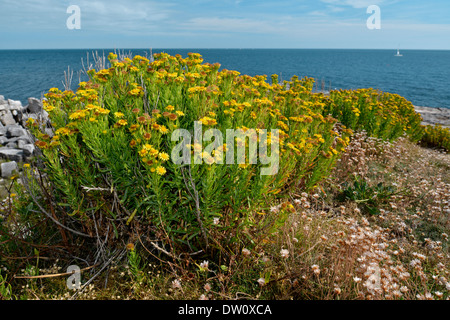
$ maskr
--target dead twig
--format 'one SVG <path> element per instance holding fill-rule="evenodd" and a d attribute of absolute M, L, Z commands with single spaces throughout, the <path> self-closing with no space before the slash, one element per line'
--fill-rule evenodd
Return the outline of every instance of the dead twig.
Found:
<path fill-rule="evenodd" d="M 206 247 L 209 247 L 208 239 L 203 224 L 201 217 L 200 204 L 198 193 L 195 187 L 195 183 L 194 182 L 191 173 L 191 169 L 189 165 L 188 167 L 189 179 L 189 183 L 185 176 L 184 171 L 186 170 L 185 167 L 181 167 L 181 170 L 186 187 L 188 192 L 194 200 L 196 207 L 196 214 L 197 220 L 201 229 L 202 234 L 204 239 L 206 243 Z M 189 184 L 192 189 L 193 193 L 193 195 L 189 189 Z"/>
<path fill-rule="evenodd" d="M 28 183 L 24 183 L 25 188 L 26 188 L 28 193 L 31 197 L 33 201 L 38 207 L 43 214 L 44 214 L 57 225 L 60 227 L 65 229 L 75 234 L 85 237 L 92 238 L 90 235 L 77 231 L 66 226 L 61 223 L 49 213 L 42 207 L 29 187 Z M 27 181 L 26 175 L 23 175 L 23 179 Z"/>
<path fill-rule="evenodd" d="M 74 271 L 70 272 L 54 274 L 43 275 L 33 276 L 14 276 L 14 278 L 21 279 L 33 279 L 48 278 L 65 276 L 74 274 L 76 272 Z M 86 271 L 95 267 L 99 265 L 100 264 L 97 264 L 95 265 L 81 269 L 80 272 Z"/>

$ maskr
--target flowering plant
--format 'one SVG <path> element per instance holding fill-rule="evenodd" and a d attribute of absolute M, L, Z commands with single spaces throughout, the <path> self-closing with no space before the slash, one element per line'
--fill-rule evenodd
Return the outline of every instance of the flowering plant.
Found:
<path fill-rule="evenodd" d="M 153 230 L 163 230 L 171 239 L 196 249 L 209 243 L 216 229 L 229 233 L 228 239 L 235 240 L 242 228 L 256 225 L 252 212 L 266 205 L 271 198 L 284 196 L 296 189 L 311 189 L 328 174 L 339 155 L 349 142 L 350 130 L 336 124 L 337 120 L 325 112 L 329 98 L 311 92 L 314 79 L 295 77 L 280 84 L 276 75 L 272 76 L 272 84 L 267 83 L 266 76 L 250 76 L 226 69 L 219 71 L 220 65 L 205 63 L 199 54 L 191 53 L 185 58 L 162 53 L 154 55 L 154 61 L 138 56 L 118 61 L 117 56 L 111 53 L 108 58 L 112 67 L 102 70 L 88 70 L 90 81 L 80 83 L 77 92 L 52 89 L 45 95 L 44 108 L 49 114 L 55 134 L 49 135 L 38 121 L 30 119 L 29 125 L 38 140 L 36 144 L 42 151 L 46 174 L 53 189 L 53 202 L 58 203 L 58 214 L 64 213 L 82 225 L 82 229 L 89 234 L 114 230 L 116 237 L 132 224 Z M 200 152 L 202 163 L 176 164 L 169 158 L 177 142 L 172 136 L 175 131 L 181 129 L 192 132 L 195 122 L 203 124 L 202 135 L 211 127 L 225 133 L 226 129 L 249 130 L 277 130 L 279 136 L 258 136 L 266 147 L 276 142 L 281 147 L 275 151 L 279 161 L 278 173 L 271 175 L 261 175 L 262 163 L 244 163 L 222 164 L 216 163 L 231 146 L 222 144 L 211 153 Z M 187 144 L 192 157 L 207 144 L 203 144 Z M 92 214 L 106 217 L 101 230 L 97 229 Z M 236 138 L 236 144 L 247 149 L 252 141 Z"/>

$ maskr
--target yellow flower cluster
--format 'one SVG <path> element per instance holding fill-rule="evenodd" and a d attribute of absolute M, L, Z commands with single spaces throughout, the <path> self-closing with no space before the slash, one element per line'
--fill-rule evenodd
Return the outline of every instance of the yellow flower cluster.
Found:
<path fill-rule="evenodd" d="M 199 120 L 203 125 L 212 126 L 217 124 L 217 120 L 206 116 L 204 117 Z"/>

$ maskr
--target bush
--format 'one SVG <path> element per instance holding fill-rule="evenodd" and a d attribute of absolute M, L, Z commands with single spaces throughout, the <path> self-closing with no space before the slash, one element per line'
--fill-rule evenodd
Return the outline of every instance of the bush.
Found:
<path fill-rule="evenodd" d="M 411 102 L 396 94 L 386 93 L 377 90 L 371 89 L 345 90 L 336 90 L 330 92 L 330 96 L 326 103 L 325 110 L 345 125 L 355 131 L 365 130 L 369 136 L 391 141 L 405 134 L 413 141 L 419 141 L 424 132 L 421 125 L 422 117 L 416 112 Z"/>
<path fill-rule="evenodd" d="M 36 144 L 41 150 L 46 175 L 49 201 L 58 220 L 70 225 L 72 229 L 99 239 L 113 238 L 121 242 L 136 241 L 133 232 L 150 237 L 168 238 L 171 245 L 195 251 L 208 246 L 228 246 L 244 238 L 242 231 L 258 226 L 258 213 L 267 208 L 274 197 L 284 197 L 296 189 L 309 190 L 328 174 L 339 155 L 348 143 L 351 130 L 336 125 L 337 119 L 324 115 L 323 96 L 311 93 L 313 80 L 308 78 L 300 80 L 296 77 L 279 85 L 276 75 L 272 76 L 272 84 L 267 83 L 265 76 L 240 75 L 237 71 L 219 70 L 220 65 L 204 63 L 200 55 L 193 53 L 184 58 L 179 55 L 155 54 L 153 63 L 140 55 L 120 61 L 111 53 L 108 58 L 112 66 L 108 69 L 87 71 L 91 80 L 80 83 L 76 92 L 51 89 L 45 96 L 44 107 L 52 122 L 54 135 L 49 135 L 38 121 L 30 119 L 29 126 L 38 139 Z M 205 148 L 212 142 L 189 143 L 191 164 L 178 165 L 168 159 L 179 142 L 172 137 L 176 129 L 185 129 L 194 136 L 195 121 L 202 122 L 202 135 L 211 127 L 225 134 L 227 129 L 240 129 L 243 134 L 254 128 L 259 134 L 260 147 L 268 147 L 280 142 L 278 174 L 261 175 L 266 166 L 260 162 L 251 164 L 248 155 L 244 164 L 220 164 L 213 161 L 222 159 L 232 147 L 219 141 L 214 151 L 209 153 Z M 244 138 L 235 140 L 236 145 L 250 147 L 251 141 Z M 279 137 L 271 135 L 271 129 L 279 129 Z M 204 160 L 200 165 L 193 162 L 197 159 Z M 267 129 L 267 136 L 262 135 L 262 129 Z"/>
<path fill-rule="evenodd" d="M 450 128 L 445 128 L 439 125 L 434 126 L 433 124 L 424 126 L 424 134 L 421 139 L 420 144 L 427 147 L 438 148 L 446 150 L 446 152 L 450 152 Z"/>

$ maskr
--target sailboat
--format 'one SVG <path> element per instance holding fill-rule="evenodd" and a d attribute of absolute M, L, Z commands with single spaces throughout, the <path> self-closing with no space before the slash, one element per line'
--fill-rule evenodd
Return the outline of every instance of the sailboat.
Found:
<path fill-rule="evenodd" d="M 402 53 L 401 55 L 399 49 L 397 49 L 397 54 L 395 56 L 399 57 L 403 56 Z"/>

